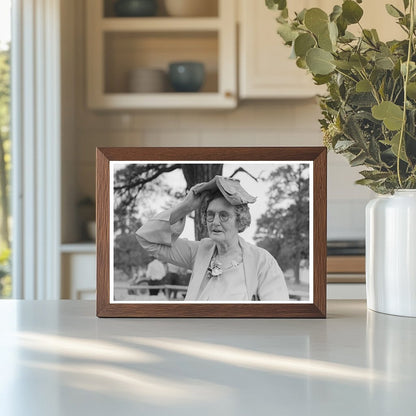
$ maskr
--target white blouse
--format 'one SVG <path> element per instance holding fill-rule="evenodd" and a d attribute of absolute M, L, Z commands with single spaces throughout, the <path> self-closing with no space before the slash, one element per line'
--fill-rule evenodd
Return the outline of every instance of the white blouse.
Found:
<path fill-rule="evenodd" d="M 203 280 L 196 300 L 205 301 L 250 301 L 247 289 L 243 263 L 240 264 L 230 269 L 226 270 L 219 276 L 215 276 L 209 277 L 209 273 L 207 272 Z"/>

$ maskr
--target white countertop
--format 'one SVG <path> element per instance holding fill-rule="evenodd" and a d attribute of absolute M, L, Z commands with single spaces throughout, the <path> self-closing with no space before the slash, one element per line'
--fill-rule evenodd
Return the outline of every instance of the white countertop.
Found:
<path fill-rule="evenodd" d="M 95 317 L 95 301 L 0 301 L 0 415 L 8 416 L 123 415 L 282 415 L 401 415 L 416 415 L 416 319 L 391 316 L 367 311 L 363 301 L 329 301 L 327 320 L 229 319 L 99 319 Z"/>

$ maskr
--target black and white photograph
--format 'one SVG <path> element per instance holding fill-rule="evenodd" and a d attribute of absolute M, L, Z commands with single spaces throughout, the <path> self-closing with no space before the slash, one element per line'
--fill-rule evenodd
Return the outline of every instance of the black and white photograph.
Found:
<path fill-rule="evenodd" d="M 313 298 L 313 202 L 313 163 L 308 161 L 213 161 L 205 162 L 183 161 L 146 161 L 110 161 L 110 303 L 167 303 L 182 302 L 249 303 L 253 302 L 276 303 L 313 303 Z"/>

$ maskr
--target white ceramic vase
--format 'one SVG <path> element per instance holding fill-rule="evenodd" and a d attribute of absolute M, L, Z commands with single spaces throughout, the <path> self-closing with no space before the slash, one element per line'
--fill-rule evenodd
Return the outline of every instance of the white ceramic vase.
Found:
<path fill-rule="evenodd" d="M 403 316 L 416 317 L 416 190 L 397 190 L 393 196 L 379 196 L 368 203 L 366 209 L 366 276 L 367 304 L 368 308 L 378 312 Z"/>

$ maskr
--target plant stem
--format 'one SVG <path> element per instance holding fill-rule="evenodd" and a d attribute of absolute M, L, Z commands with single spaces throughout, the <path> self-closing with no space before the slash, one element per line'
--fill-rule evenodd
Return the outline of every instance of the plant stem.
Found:
<path fill-rule="evenodd" d="M 409 34 L 408 51 L 406 63 L 406 70 L 404 78 L 404 94 L 403 111 L 402 124 L 400 132 L 400 136 L 398 149 L 397 160 L 397 172 L 399 184 L 400 188 L 403 188 L 400 171 L 400 157 L 404 139 L 404 135 L 406 124 L 407 97 L 407 85 L 409 77 L 409 71 L 412 52 L 413 47 L 414 25 L 414 0 L 410 0 L 409 7 L 410 5 L 410 27 Z"/>

